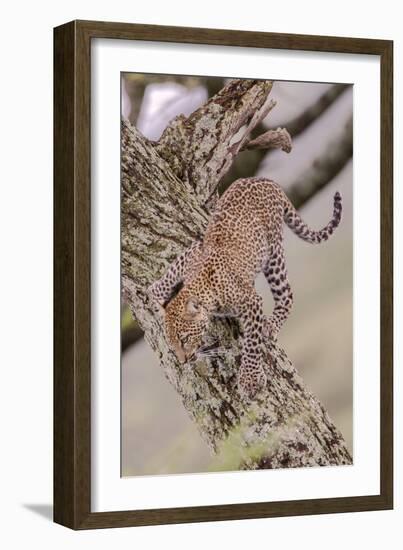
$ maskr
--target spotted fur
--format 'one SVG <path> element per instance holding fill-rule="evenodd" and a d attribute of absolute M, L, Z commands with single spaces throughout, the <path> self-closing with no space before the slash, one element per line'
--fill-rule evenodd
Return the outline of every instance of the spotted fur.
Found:
<path fill-rule="evenodd" d="M 290 312 L 293 302 L 293 295 L 288 281 L 283 248 L 283 222 L 303 240 L 315 244 L 328 239 L 340 222 L 342 209 L 340 193 L 335 193 L 333 216 L 330 222 L 320 231 L 314 231 L 305 224 L 281 188 L 275 182 L 262 178 L 238 179 L 231 185 L 219 200 L 202 241 L 196 242 L 175 260 L 161 279 L 151 286 L 152 295 L 164 306 L 165 329 L 168 342 L 180 362 L 185 363 L 193 358 L 201 345 L 203 337 L 211 317 L 218 314 L 235 316 L 239 320 L 243 335 L 241 364 L 238 377 L 238 387 L 241 393 L 251 398 L 267 383 L 262 363 L 263 343 L 264 338 L 275 339 Z M 263 315 L 262 299 L 255 291 L 254 282 L 257 274 L 262 271 L 269 285 L 276 305 L 268 318 Z M 183 283 L 180 291 L 171 299 L 172 294 L 179 283 Z"/>

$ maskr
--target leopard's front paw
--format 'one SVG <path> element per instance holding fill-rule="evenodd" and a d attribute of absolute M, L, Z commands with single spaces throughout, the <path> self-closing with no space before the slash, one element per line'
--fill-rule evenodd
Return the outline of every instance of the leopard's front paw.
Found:
<path fill-rule="evenodd" d="M 261 365 L 255 365 L 253 366 L 242 364 L 238 376 L 238 390 L 241 396 L 250 399 L 254 399 L 258 393 L 266 387 L 267 382 L 267 378 L 263 368 Z"/>

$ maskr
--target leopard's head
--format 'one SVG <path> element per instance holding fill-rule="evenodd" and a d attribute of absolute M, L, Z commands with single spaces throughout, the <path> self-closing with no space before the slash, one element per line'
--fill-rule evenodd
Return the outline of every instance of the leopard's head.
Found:
<path fill-rule="evenodd" d="M 207 310 L 199 299 L 190 293 L 183 290 L 166 306 L 164 318 L 166 336 L 169 346 L 176 355 L 180 363 L 185 363 L 193 358 L 198 350 L 201 346 L 203 337 L 209 321 Z"/>

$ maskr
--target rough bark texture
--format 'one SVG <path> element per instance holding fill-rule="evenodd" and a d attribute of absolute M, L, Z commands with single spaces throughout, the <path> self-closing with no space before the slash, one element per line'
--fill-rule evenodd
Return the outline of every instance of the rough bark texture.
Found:
<path fill-rule="evenodd" d="M 218 340 L 227 353 L 202 359 L 191 368 L 181 366 L 166 344 L 159 310 L 147 293 L 148 286 L 163 274 L 169 263 L 195 239 L 203 236 L 216 193 L 217 185 L 228 170 L 237 154 L 249 146 L 256 146 L 249 134 L 275 105 L 269 99 L 272 83 L 267 81 L 236 81 L 231 82 L 205 105 L 187 118 L 177 117 L 169 125 L 158 143 L 151 143 L 126 121 L 122 121 L 122 277 L 124 297 L 145 333 L 145 338 L 158 356 L 166 377 L 176 390 L 181 401 L 198 428 L 202 437 L 215 452 L 226 448 L 224 469 L 246 468 L 251 469 L 340 464 L 351 464 L 351 458 L 342 436 L 318 400 L 308 390 L 283 350 L 273 344 L 266 350 L 267 389 L 253 402 L 241 400 L 236 387 L 236 375 L 240 359 L 238 326 L 235 320 L 221 319 L 212 322 L 208 337 L 212 342 Z M 267 135 L 258 140 L 259 145 L 287 147 L 287 133 L 279 129 L 272 142 Z"/>

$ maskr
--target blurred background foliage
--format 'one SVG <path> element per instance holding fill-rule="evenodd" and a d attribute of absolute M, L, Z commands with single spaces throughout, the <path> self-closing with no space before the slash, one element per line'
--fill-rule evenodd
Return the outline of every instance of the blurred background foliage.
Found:
<path fill-rule="evenodd" d="M 293 137 L 293 151 L 288 155 L 281 151 L 247 151 L 239 155 L 230 172 L 223 182 L 221 192 L 238 177 L 265 176 L 278 182 L 297 204 L 300 197 L 294 188 L 302 174 L 324 173 L 322 158 L 331 159 L 326 165 L 328 184 L 303 205 L 300 213 L 311 227 L 320 228 L 328 222 L 332 213 L 332 196 L 339 189 L 343 198 L 343 220 L 333 239 L 318 247 L 305 243 L 285 228 L 285 247 L 289 276 L 295 299 L 293 310 L 279 337 L 279 341 L 313 393 L 320 399 L 353 452 L 353 239 L 352 144 L 348 140 L 343 152 L 336 139 L 351 121 L 353 106 L 353 86 L 339 84 L 292 82 L 281 81 L 274 84 L 271 96 L 278 104 L 263 123 L 266 128 L 285 126 Z M 218 456 L 212 457 L 164 374 L 151 350 L 143 339 L 141 330 L 123 301 L 122 314 L 122 476 L 218 471 L 236 468 L 239 452 L 234 432 Z M 128 118 L 149 139 L 157 141 L 170 120 L 179 114 L 187 116 L 223 87 L 226 81 L 222 78 L 206 77 L 154 75 L 124 73 L 122 77 L 122 116 Z M 269 288 L 263 277 L 259 276 L 256 283 L 257 290 L 263 296 L 265 313 L 270 314 L 273 304 Z"/>

